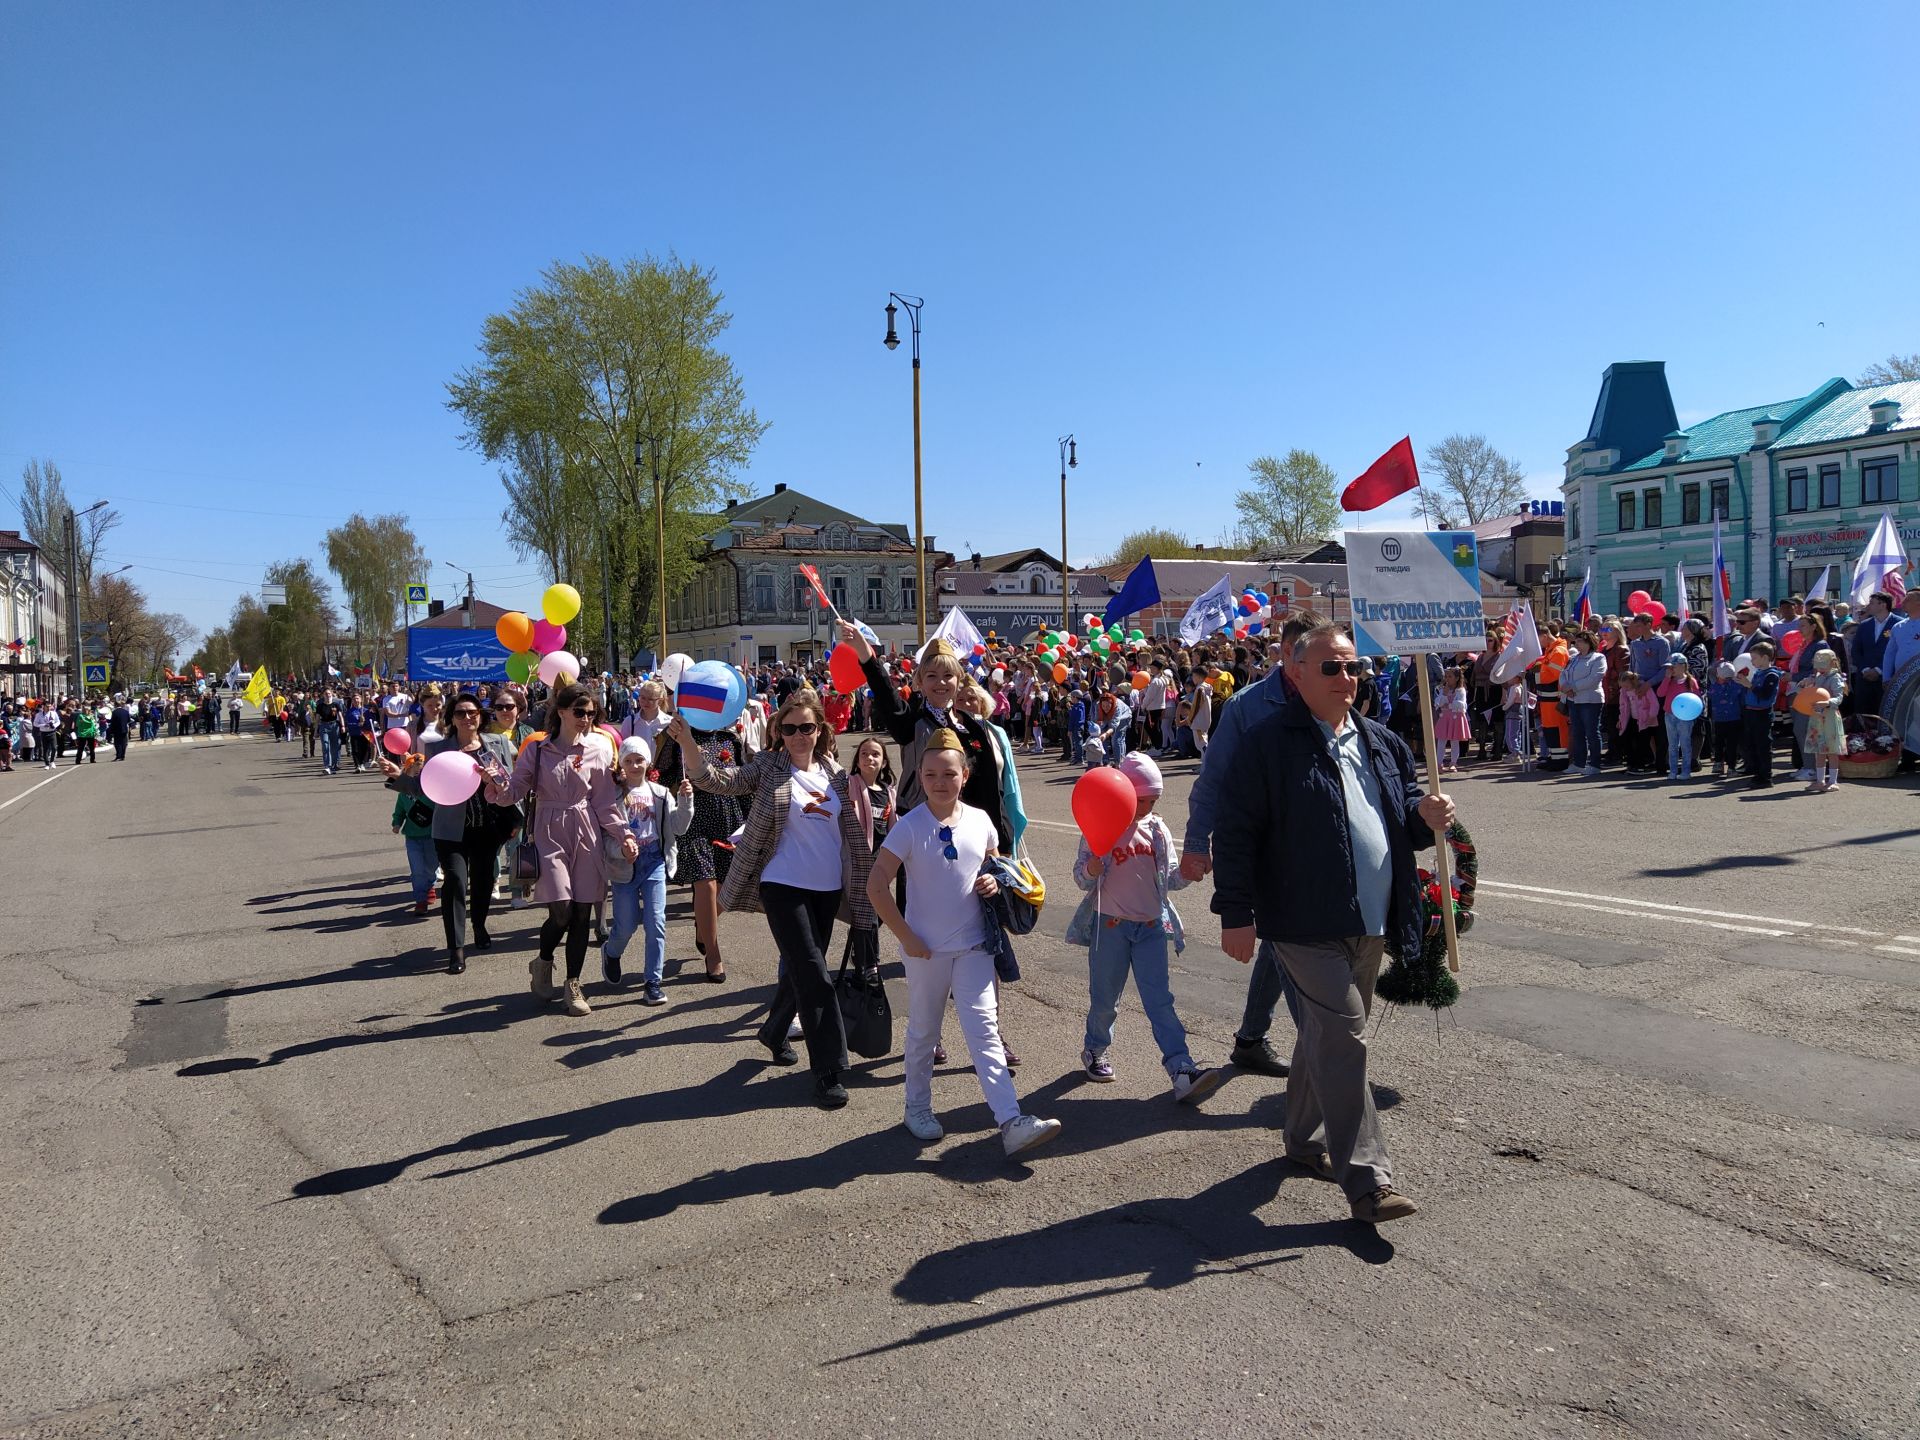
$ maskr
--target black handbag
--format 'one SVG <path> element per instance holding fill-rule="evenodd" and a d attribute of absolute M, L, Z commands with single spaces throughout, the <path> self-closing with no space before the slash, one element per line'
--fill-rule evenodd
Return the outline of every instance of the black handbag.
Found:
<path fill-rule="evenodd" d="M 847 1047 L 854 1055 L 876 1060 L 891 1053 L 893 1020 L 890 1002 L 876 964 L 849 970 L 856 957 L 856 938 L 861 932 L 850 930 L 835 985 L 836 995 L 843 1019 Z"/>
<path fill-rule="evenodd" d="M 527 800 L 525 818 L 525 839 L 514 848 L 511 872 L 514 880 L 530 886 L 538 882 L 540 871 L 539 851 L 532 838 L 537 805 L 538 769 L 543 741 L 536 750 L 535 781 Z"/>

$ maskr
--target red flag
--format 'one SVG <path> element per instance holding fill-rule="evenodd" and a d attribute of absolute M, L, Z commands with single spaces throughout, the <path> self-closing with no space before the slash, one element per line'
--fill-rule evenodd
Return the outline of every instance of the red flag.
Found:
<path fill-rule="evenodd" d="M 1341 508 L 1346 511 L 1364 511 L 1373 509 L 1420 485 L 1410 437 L 1405 437 L 1346 487 L 1341 496 Z"/>
<path fill-rule="evenodd" d="M 820 608 L 831 609 L 833 608 L 823 587 L 817 568 L 809 564 L 802 564 L 796 568 L 806 578 L 818 600 Z"/>

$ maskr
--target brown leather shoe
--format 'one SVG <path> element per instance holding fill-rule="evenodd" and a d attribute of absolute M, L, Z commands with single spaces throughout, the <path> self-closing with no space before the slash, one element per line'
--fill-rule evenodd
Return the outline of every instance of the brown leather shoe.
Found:
<path fill-rule="evenodd" d="M 1415 1215 L 1418 1209 L 1411 1200 L 1388 1187 L 1381 1187 L 1368 1195 L 1351 1201 L 1352 1217 L 1357 1221 L 1368 1224 L 1378 1224 Z"/>
<path fill-rule="evenodd" d="M 1325 1151 L 1297 1152 L 1289 1150 L 1285 1152 L 1285 1158 L 1291 1163 L 1323 1179 L 1331 1180 L 1335 1177 L 1330 1157 Z"/>

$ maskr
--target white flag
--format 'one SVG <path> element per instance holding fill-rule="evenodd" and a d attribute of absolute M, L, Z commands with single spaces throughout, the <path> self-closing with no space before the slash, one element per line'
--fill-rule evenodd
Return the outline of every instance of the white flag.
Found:
<path fill-rule="evenodd" d="M 1853 572 L 1850 597 L 1854 606 L 1863 609 L 1874 590 L 1891 590 L 1888 580 L 1890 574 L 1897 577 L 1908 561 L 1889 512 L 1884 512 Z"/>
<path fill-rule="evenodd" d="M 1822 601 L 1826 598 L 1827 587 L 1831 579 L 1832 564 L 1825 566 L 1805 598 L 1809 604 Z"/>
<path fill-rule="evenodd" d="M 1518 605 L 1514 612 L 1517 622 L 1511 638 L 1499 653 L 1490 673 L 1491 680 L 1496 684 L 1505 685 L 1520 677 L 1533 663 L 1541 659 L 1544 653 L 1534 618 L 1530 606 Z"/>
<path fill-rule="evenodd" d="M 226 688 L 235 689 L 239 688 L 245 678 L 245 673 L 237 659 L 232 664 L 225 678 Z"/>
<path fill-rule="evenodd" d="M 963 662 L 972 656 L 974 646 L 984 644 L 984 637 L 957 604 L 944 617 L 934 633 L 916 656 L 916 665 L 923 660 L 928 646 L 936 639 L 946 639 L 954 648 Z"/>
<path fill-rule="evenodd" d="M 1193 645 L 1216 629 L 1230 626 L 1238 607 L 1231 574 L 1223 574 L 1220 580 L 1197 598 L 1184 616 L 1179 628 L 1182 643 Z"/>
<path fill-rule="evenodd" d="M 1683 562 L 1676 562 L 1676 603 L 1675 612 L 1678 619 L 1683 623 L 1690 618 Z"/>

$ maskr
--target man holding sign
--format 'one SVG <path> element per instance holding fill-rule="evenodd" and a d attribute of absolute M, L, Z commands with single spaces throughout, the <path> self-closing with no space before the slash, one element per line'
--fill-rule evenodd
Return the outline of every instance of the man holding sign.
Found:
<path fill-rule="evenodd" d="M 1390 1164 L 1367 1081 L 1365 1029 L 1380 966 L 1389 940 L 1399 954 L 1417 954 L 1422 941 L 1415 852 L 1433 843 L 1453 818 L 1450 798 L 1420 793 L 1412 751 L 1392 732 L 1352 710 L 1363 665 L 1342 627 L 1322 624 L 1301 637 L 1293 656 L 1297 693 L 1245 732 L 1233 785 L 1223 788 L 1213 836 L 1214 910 L 1222 919 L 1222 948 L 1235 960 L 1249 964 L 1260 941 L 1270 942 L 1298 997 L 1298 1028 L 1288 1085 L 1285 1143 L 1287 1158 L 1341 1185 L 1357 1220 L 1377 1224 L 1416 1213 L 1412 1201 L 1394 1191 Z"/>

